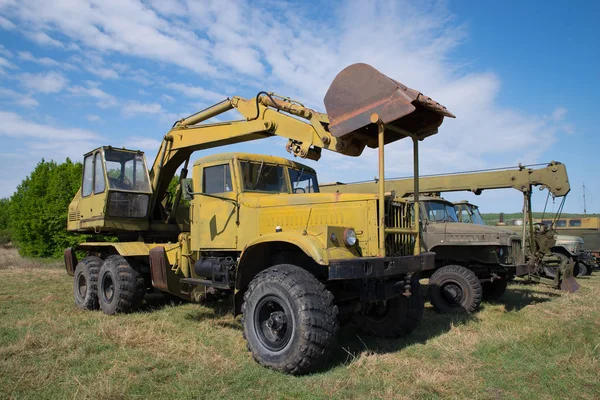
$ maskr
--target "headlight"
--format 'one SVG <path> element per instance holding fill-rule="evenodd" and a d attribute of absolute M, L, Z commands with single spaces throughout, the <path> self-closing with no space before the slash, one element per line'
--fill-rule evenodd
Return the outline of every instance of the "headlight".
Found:
<path fill-rule="evenodd" d="M 356 233 L 353 229 L 349 228 L 345 230 L 343 235 L 344 237 L 344 241 L 347 246 L 353 246 L 356 244 L 357 240 Z"/>

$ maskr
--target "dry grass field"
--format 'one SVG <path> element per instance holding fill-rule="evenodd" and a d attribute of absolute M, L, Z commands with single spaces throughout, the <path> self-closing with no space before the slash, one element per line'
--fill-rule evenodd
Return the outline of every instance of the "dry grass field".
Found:
<path fill-rule="evenodd" d="M 423 322 L 411 336 L 401 340 L 384 340 L 360 336 L 350 328 L 342 329 L 339 343 L 329 364 L 318 373 L 302 377 L 293 377 L 262 368 L 247 353 L 239 319 L 234 319 L 227 301 L 204 304 L 165 304 L 159 295 L 148 299 L 143 311 L 129 315 L 107 316 L 102 313 L 77 310 L 72 299 L 72 282 L 61 263 L 21 259 L 13 248 L 0 248 L 0 398 L 63 399 L 176 398 L 197 399 L 370 398 L 397 399 L 432 398 L 506 399 L 570 398 L 600 399 L 600 275 L 578 279 L 583 288 L 577 294 L 567 294 L 539 285 L 512 284 L 499 304 L 484 303 L 482 310 L 473 316 L 437 315 L 428 304 Z"/>

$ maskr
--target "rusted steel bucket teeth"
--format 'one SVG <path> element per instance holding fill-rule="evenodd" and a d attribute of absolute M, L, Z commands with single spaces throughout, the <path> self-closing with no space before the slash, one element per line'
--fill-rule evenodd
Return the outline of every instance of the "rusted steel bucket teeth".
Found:
<path fill-rule="evenodd" d="M 405 137 L 402 133 L 393 130 L 394 127 L 415 134 L 421 139 L 435 133 L 445 117 L 456 117 L 443 106 L 426 96 L 388 77 L 369 65 L 358 63 L 349 66 L 340 72 L 333 81 L 324 98 L 325 107 L 330 121 L 329 129 L 333 136 L 340 137 L 352 134 L 365 135 L 372 137 L 377 136 L 377 129 L 369 118 L 375 113 L 390 129 L 386 130 L 386 144 Z"/>

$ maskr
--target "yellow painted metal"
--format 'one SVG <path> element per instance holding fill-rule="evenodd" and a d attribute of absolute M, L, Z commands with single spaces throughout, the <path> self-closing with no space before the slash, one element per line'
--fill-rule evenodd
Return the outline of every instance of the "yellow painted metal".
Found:
<path fill-rule="evenodd" d="M 133 242 L 87 242 L 79 244 L 79 247 L 93 251 L 96 249 L 110 248 L 114 248 L 117 252 L 119 254 L 126 257 L 131 256 L 148 256 L 150 249 L 160 246 L 164 246 L 170 262 L 175 262 L 176 258 L 174 250 L 179 249 L 179 243 L 155 243 Z"/>
<path fill-rule="evenodd" d="M 378 161 L 379 165 L 378 188 L 378 205 L 379 227 L 379 255 L 384 258 L 386 254 L 385 243 L 385 173 L 384 150 L 385 138 L 384 140 L 385 130 L 385 126 L 376 113 L 371 116 L 371 122 L 377 123 L 378 131 L 378 147 L 379 157 Z"/>
<path fill-rule="evenodd" d="M 413 135 L 411 136 L 413 143 L 413 159 L 414 163 L 413 167 L 414 203 L 414 228 L 416 231 L 415 239 L 415 243 L 413 252 L 415 255 L 420 254 L 421 250 L 420 219 L 420 201 L 419 203 L 420 192 L 419 165 L 419 159 L 418 138 Z"/>
<path fill-rule="evenodd" d="M 460 191 L 469 191 L 478 194 L 487 189 L 513 188 L 526 193 L 529 189 L 530 185 L 548 188 L 553 195 L 558 197 L 565 196 L 570 190 L 570 186 L 565 165 L 557 162 L 551 162 L 548 166 L 540 168 L 519 167 L 477 172 L 472 172 L 425 176 L 419 178 L 419 193 L 430 193 Z M 321 192 L 377 193 L 377 182 L 364 182 L 345 184 L 321 184 Z M 415 194 L 414 181 L 412 177 L 402 179 L 388 179 L 385 183 L 385 191 L 394 192 L 399 198 Z M 418 151 L 415 146 L 414 151 Z"/>

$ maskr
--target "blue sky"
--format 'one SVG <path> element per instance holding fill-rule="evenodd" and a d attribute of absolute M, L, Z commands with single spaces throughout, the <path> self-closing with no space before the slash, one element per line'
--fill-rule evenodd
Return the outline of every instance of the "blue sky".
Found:
<path fill-rule="evenodd" d="M 596 133 L 596 95 L 600 89 L 598 26 L 600 7 L 596 2 L 578 2 L 576 6 L 558 2 L 416 2 L 390 1 L 290 2 L 241 1 L 67 0 L 0 0 L 0 197 L 9 196 L 42 157 L 61 161 L 68 157 L 80 161 L 83 153 L 102 144 L 143 149 L 152 161 L 161 139 L 174 121 L 231 95 L 253 96 L 260 90 L 276 91 L 323 111 L 322 98 L 335 74 L 353 62 L 367 62 L 389 76 L 434 98 L 458 116 L 456 120 L 446 120 L 438 134 L 422 142 L 421 169 L 427 174 L 545 162 L 558 159 L 567 165 L 572 188 L 564 211 L 582 212 L 581 185 L 585 182 L 588 194 L 588 212 L 600 212 L 599 139 Z M 314 164 L 322 182 L 371 179 L 377 172 L 377 156 L 373 150 L 356 159 L 325 152 L 320 162 Z M 464 193 L 446 196 L 452 200 L 468 199 L 479 204 L 484 212 L 519 212 L 522 197 L 514 190 L 484 192 L 480 197 Z M 387 147 L 386 176 L 405 176 L 411 174 L 411 144 L 399 142 Z M 269 139 L 204 153 L 239 150 L 287 157 L 282 139 Z M 533 202 L 540 211 L 547 196 L 537 192 Z"/>

